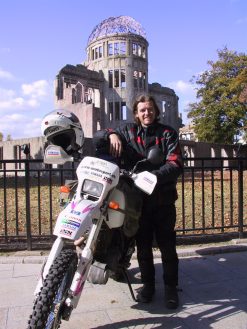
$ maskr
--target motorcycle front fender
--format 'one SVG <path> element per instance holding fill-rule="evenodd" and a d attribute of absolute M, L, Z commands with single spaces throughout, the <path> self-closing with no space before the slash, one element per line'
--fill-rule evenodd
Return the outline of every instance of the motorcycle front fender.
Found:
<path fill-rule="evenodd" d="M 100 213 L 99 208 L 99 203 L 89 200 L 82 200 L 76 201 L 72 200 L 63 211 L 59 214 L 54 230 L 54 235 L 65 238 L 71 240 L 75 240 L 79 238 L 91 229 L 93 223 L 93 219 L 98 217 Z"/>
<path fill-rule="evenodd" d="M 34 292 L 34 295 L 37 296 L 40 291 L 40 290 L 43 285 L 43 281 L 47 275 L 49 271 L 49 270 L 57 256 L 59 255 L 64 245 L 64 242 L 62 238 L 58 237 L 54 242 L 51 250 L 48 257 L 45 262 L 40 275 L 40 278 L 37 284 L 36 288 Z"/>

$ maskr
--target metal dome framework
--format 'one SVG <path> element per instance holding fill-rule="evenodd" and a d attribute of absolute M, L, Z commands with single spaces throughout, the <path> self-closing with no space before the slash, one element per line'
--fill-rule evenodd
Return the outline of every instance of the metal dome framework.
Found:
<path fill-rule="evenodd" d="M 111 17 L 103 21 L 94 28 L 88 39 L 88 45 L 99 38 L 116 34 L 136 34 L 142 36 L 145 40 L 146 38 L 146 33 L 140 23 L 135 20 L 131 17 L 127 16 L 119 16 L 117 17 Z"/>

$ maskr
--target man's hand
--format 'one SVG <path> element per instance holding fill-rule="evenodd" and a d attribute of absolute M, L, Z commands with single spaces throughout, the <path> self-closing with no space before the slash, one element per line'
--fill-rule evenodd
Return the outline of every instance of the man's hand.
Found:
<path fill-rule="evenodd" d="M 119 136 L 118 135 L 113 133 L 109 135 L 110 145 L 110 151 L 109 149 L 110 154 L 114 157 L 120 157 L 122 152 L 122 142 Z"/>

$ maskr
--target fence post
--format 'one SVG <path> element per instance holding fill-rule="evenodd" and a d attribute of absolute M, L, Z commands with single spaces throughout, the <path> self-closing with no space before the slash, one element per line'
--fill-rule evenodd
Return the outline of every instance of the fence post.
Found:
<path fill-rule="evenodd" d="M 238 218 L 239 234 L 239 238 L 243 238 L 243 159 L 239 158 L 238 161 Z"/>
<path fill-rule="evenodd" d="M 27 243 L 27 250 L 32 250 L 31 232 L 31 228 L 30 209 L 30 175 L 29 160 L 25 160 L 25 186 L 26 204 L 26 225 Z"/>

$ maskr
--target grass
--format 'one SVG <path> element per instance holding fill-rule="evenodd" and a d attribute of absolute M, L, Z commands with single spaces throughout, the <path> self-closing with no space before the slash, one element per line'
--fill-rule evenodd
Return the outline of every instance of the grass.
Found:
<path fill-rule="evenodd" d="M 180 180 L 178 187 L 179 198 L 177 202 L 177 229 L 194 229 L 196 233 L 204 233 L 205 229 L 209 233 L 221 232 L 221 226 L 230 227 L 223 231 L 236 231 L 239 229 L 232 226 L 238 226 L 238 173 L 235 171 L 216 171 L 214 172 L 205 172 L 203 181 L 201 175 L 192 179 L 191 175 L 184 178 L 184 208 L 183 210 L 182 197 L 182 184 Z M 244 192 L 243 201 L 244 224 L 247 225 L 247 194 Z M 245 170 L 244 175 L 244 184 L 243 188 L 246 192 L 247 184 L 247 173 Z M 211 229 L 214 227 L 219 229 Z"/>
<path fill-rule="evenodd" d="M 227 227 L 223 232 L 231 232 L 238 231 L 239 228 L 233 227 L 238 225 L 238 173 L 234 171 L 205 172 L 203 181 L 201 174 L 197 174 L 193 177 L 189 174 L 184 176 L 184 184 L 180 178 L 177 186 L 179 197 L 176 203 L 177 209 L 177 223 L 176 227 L 178 231 L 186 229 L 189 234 L 193 229 L 195 233 L 218 233 L 222 232 L 221 226 Z M 30 184 L 30 209 L 31 229 L 32 235 L 43 235 L 52 234 L 56 218 L 60 211 L 59 201 L 59 192 L 60 182 L 54 176 L 53 181 L 53 186 L 50 190 L 45 179 L 40 180 L 40 188 L 38 188 L 37 180 L 32 178 Z M 26 236 L 26 197 L 24 184 L 22 180 L 18 178 L 18 184 L 12 179 L 7 179 L 6 194 L 3 188 L 0 189 L 0 237 L 13 235 Z M 247 173 L 245 170 L 243 183 L 244 197 L 243 204 L 244 224 L 247 225 Z M 51 197 L 52 203 L 49 202 Z"/>

